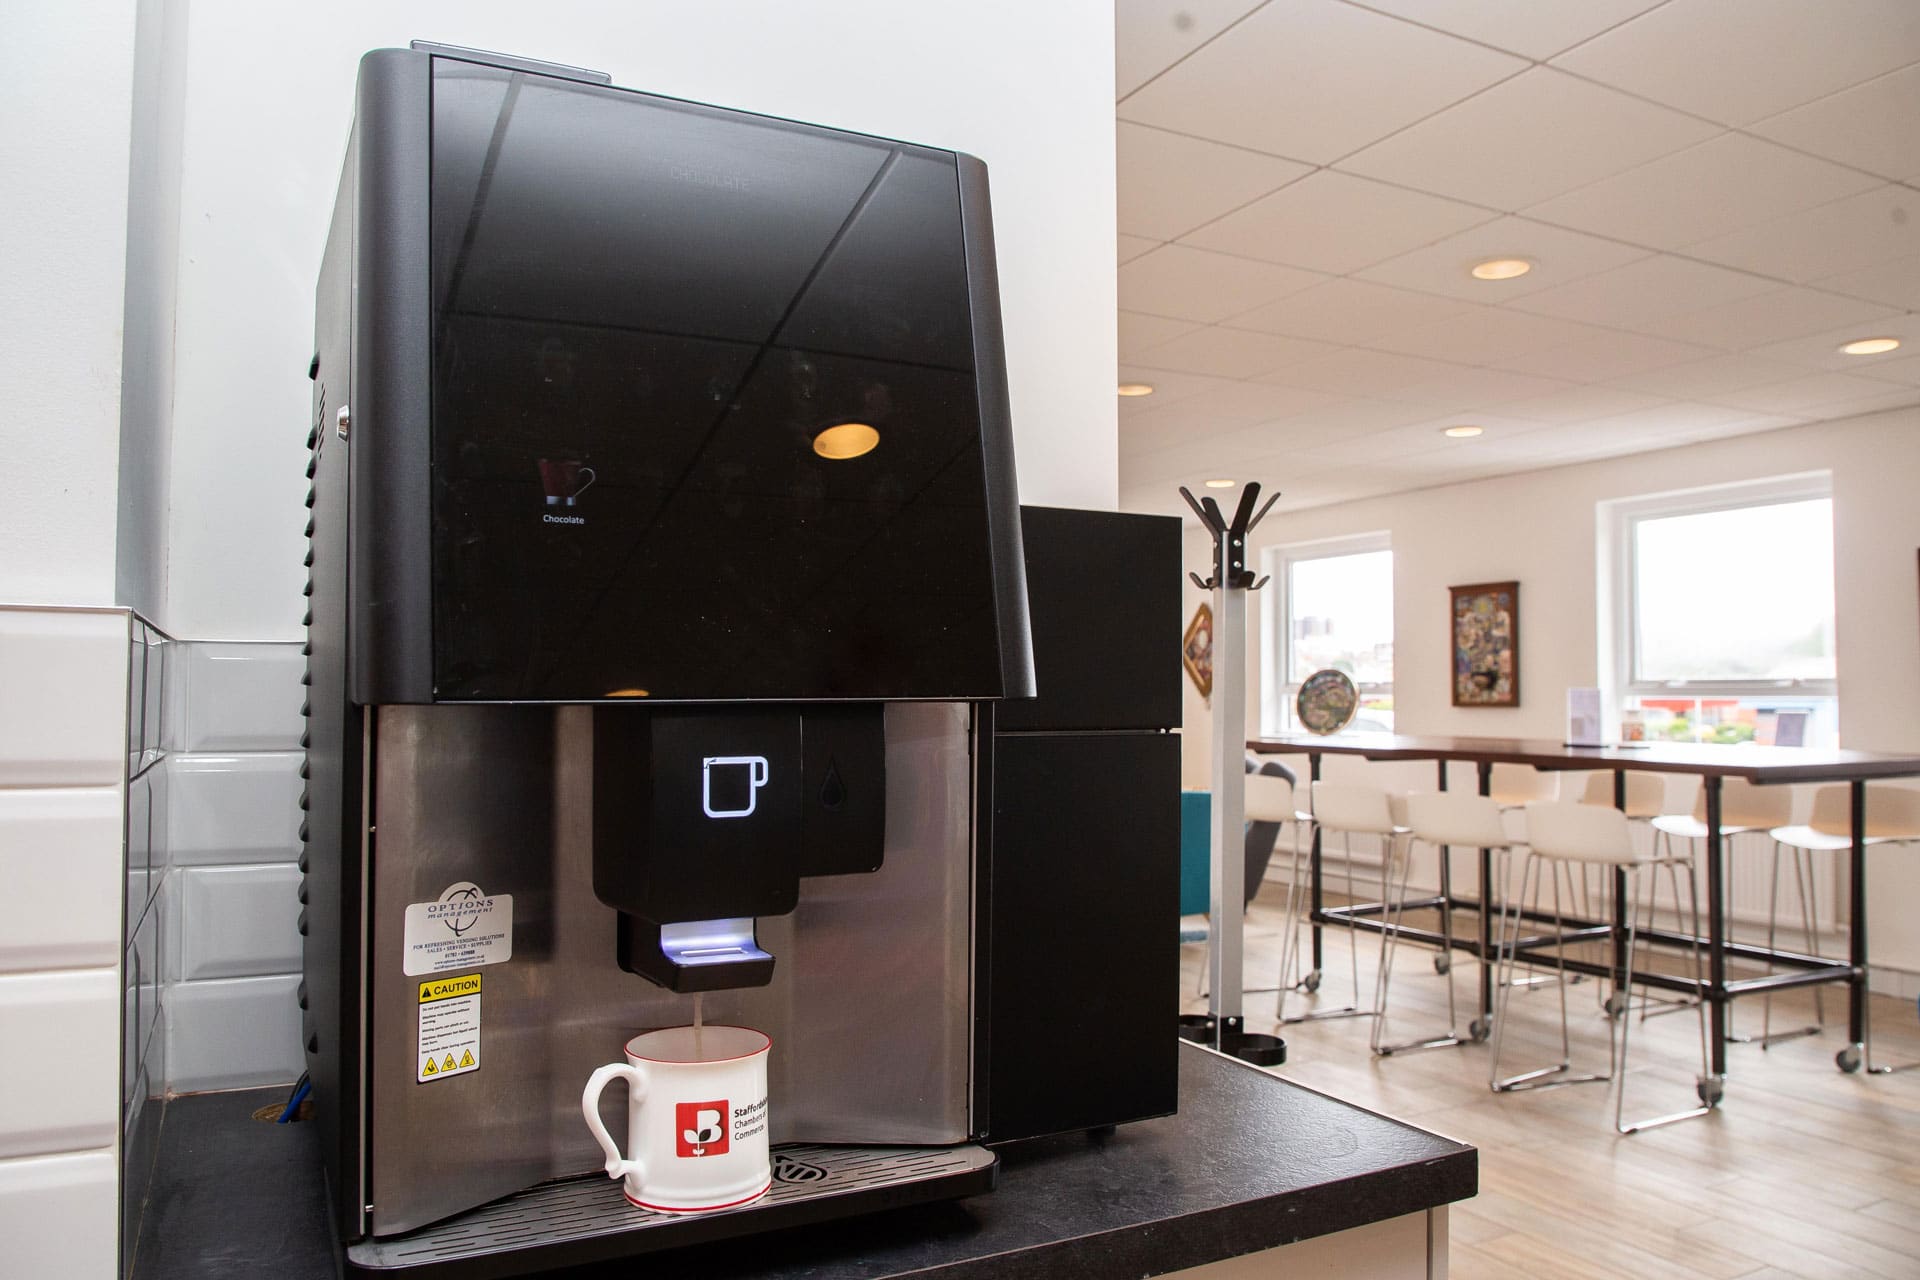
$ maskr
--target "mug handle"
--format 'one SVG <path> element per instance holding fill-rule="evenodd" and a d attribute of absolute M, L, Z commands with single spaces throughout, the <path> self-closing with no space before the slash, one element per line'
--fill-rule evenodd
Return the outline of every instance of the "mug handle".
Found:
<path fill-rule="evenodd" d="M 609 1178 L 619 1179 L 630 1173 L 643 1184 L 645 1180 L 644 1168 L 639 1161 L 624 1158 L 602 1121 L 599 1112 L 599 1100 L 604 1087 L 616 1078 L 626 1078 L 629 1089 L 629 1107 L 638 1106 L 645 1096 L 645 1077 L 639 1068 L 625 1062 L 601 1066 L 592 1073 L 582 1094 L 582 1111 L 588 1126 L 606 1157 L 605 1168 Z"/>
<path fill-rule="evenodd" d="M 573 491 L 572 497 L 577 497 L 593 484 L 597 477 L 594 469 L 588 466 L 581 466 L 578 472 L 585 475 L 586 481 Z"/>

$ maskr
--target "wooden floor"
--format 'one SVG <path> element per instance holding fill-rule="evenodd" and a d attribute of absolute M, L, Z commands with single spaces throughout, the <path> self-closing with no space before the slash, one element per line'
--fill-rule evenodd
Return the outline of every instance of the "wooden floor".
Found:
<path fill-rule="evenodd" d="M 1273 993 L 1247 996 L 1248 1028 L 1285 1036 L 1290 1060 L 1274 1071 L 1283 1077 L 1480 1148 L 1480 1195 L 1452 1209 L 1452 1276 L 1457 1280 L 1648 1278 L 1920 1278 L 1920 1070 L 1889 1076 L 1842 1075 L 1832 1061 L 1845 1039 L 1845 1000 L 1837 987 L 1826 995 L 1827 1031 L 1771 1046 L 1730 1045 L 1726 1101 L 1713 1115 L 1621 1138 L 1613 1132 L 1610 1085 L 1588 1084 L 1532 1093 L 1495 1095 L 1488 1090 L 1489 1046 L 1476 1044 L 1377 1059 L 1368 1051 L 1369 1019 L 1349 1018 L 1275 1027 Z M 1662 1114 L 1690 1106 L 1701 1054 L 1697 1016 L 1687 1009 L 1634 1021 L 1627 1116 Z M 1394 963 L 1389 1041 L 1417 1038 L 1446 1025 L 1445 979 L 1434 974 L 1432 949 L 1402 946 Z M 1503 1069 L 1507 1074 L 1552 1061 L 1558 1050 L 1558 998 L 1552 987 L 1514 990 Z M 1271 986 L 1277 975 L 1285 886 L 1268 883 L 1250 911 L 1246 938 L 1248 986 Z M 1592 980 L 1568 992 L 1575 1061 L 1605 1070 L 1608 1032 Z M 1913 1004 L 1876 996 L 1873 1011 L 1882 1061 L 1920 1058 L 1920 1026 Z M 1349 945 L 1346 930 L 1329 928 L 1320 1008 L 1349 1004 Z M 1207 948 L 1182 946 L 1184 1010 L 1205 1011 L 1198 991 Z M 1462 1030 L 1472 1016 L 1478 987 L 1477 961 L 1460 954 L 1454 969 Z M 1775 998 L 1774 1029 L 1812 1022 L 1813 996 L 1804 991 Z M 1379 938 L 1361 934 L 1358 957 L 1364 1004 L 1371 1002 Z M 1761 1009 L 1755 997 L 1735 1004 L 1735 1030 L 1757 1033 Z M 1455 919 L 1461 933 L 1476 927 L 1471 915 Z M 1298 994 L 1289 999 L 1289 1014 L 1307 1008 Z"/>

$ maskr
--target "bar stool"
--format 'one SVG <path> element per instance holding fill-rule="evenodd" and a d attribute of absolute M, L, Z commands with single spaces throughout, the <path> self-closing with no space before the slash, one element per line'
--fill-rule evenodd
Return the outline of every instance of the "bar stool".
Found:
<path fill-rule="evenodd" d="M 1803 826 L 1782 826 L 1769 832 L 1779 844 L 1809 852 L 1850 850 L 1852 839 L 1851 797 L 1849 784 L 1821 786 L 1815 792 L 1810 822 Z M 1866 845 L 1920 841 L 1920 792 L 1903 787 L 1866 787 L 1863 841 Z M 1863 1024 L 1863 1044 L 1844 1048 L 1836 1056 L 1836 1063 L 1847 1072 L 1858 1071 L 1864 1062 L 1868 1074 L 1887 1074 L 1920 1067 L 1920 1061 L 1876 1066 L 1872 1060 L 1870 1003 Z M 1773 933 L 1770 925 L 1768 948 L 1772 949 Z"/>
<path fill-rule="evenodd" d="M 1652 821 L 1666 812 L 1666 781 L 1662 775 L 1642 771 L 1626 770 L 1624 774 L 1625 806 L 1616 805 L 1615 774 L 1612 770 L 1588 774 L 1579 803 L 1620 809 L 1631 822 L 1651 826 Z M 1578 884 L 1580 908 L 1583 914 L 1592 915 L 1587 871 L 1583 868 Z M 1611 887 L 1611 878 L 1603 875 L 1601 896 L 1604 903 Z"/>
<path fill-rule="evenodd" d="M 1744 779 L 1728 777 L 1721 782 L 1721 833 L 1724 846 L 1730 849 L 1733 836 L 1771 830 L 1790 821 L 1794 801 L 1791 789 L 1784 786 L 1760 786 Z M 1668 814 L 1653 818 L 1656 853 L 1666 850 L 1660 861 L 1670 869 L 1677 908 L 1679 892 L 1676 863 L 1693 861 L 1692 846 L 1706 842 L 1706 788 L 1702 785 L 1690 815 Z M 1773 887 L 1769 916 L 1769 950 L 1774 946 L 1781 844 L 1775 841 L 1773 857 Z M 1772 1037 L 1768 1009 L 1760 1037 L 1735 1037 L 1744 1041 L 1760 1043 L 1763 1048 L 1773 1040 L 1818 1033 L 1818 1025 Z M 1811 911 L 1806 887 L 1799 883 L 1808 948 L 1815 946 Z M 1821 1009 L 1819 1021 L 1825 1023 L 1819 988 L 1815 989 L 1816 1007 Z M 1675 852 L 1675 840 L 1687 841 L 1687 854 Z M 1648 902 L 1648 926 L 1652 926 L 1653 902 Z M 1707 850 L 1708 856 L 1718 856 L 1715 850 Z"/>
<path fill-rule="evenodd" d="M 1381 1056 L 1412 1050 L 1451 1046 L 1464 1042 L 1458 1032 L 1454 982 L 1451 964 L 1438 966 L 1447 979 L 1448 1024 L 1444 1035 L 1400 1044 L 1384 1044 L 1392 961 L 1398 942 L 1415 842 L 1426 842 L 1443 858 L 1448 847 L 1483 848 L 1508 853 L 1513 843 L 1502 824 L 1502 807 L 1495 799 L 1462 792 L 1413 793 L 1406 797 L 1407 825 L 1411 830 L 1402 864 L 1398 895 L 1393 896 L 1388 926 L 1383 932 L 1375 1002 L 1378 1013 L 1370 1042 L 1373 1052 Z M 1440 907 L 1443 955 L 1450 955 L 1452 934 L 1451 905 L 1443 898 Z M 1485 1028 L 1476 1022 L 1473 1039 L 1485 1039 Z"/>
<path fill-rule="evenodd" d="M 1572 1065 L 1565 982 L 1565 918 L 1560 895 L 1561 871 L 1566 871 L 1570 889 L 1573 869 L 1596 866 L 1625 873 L 1631 902 L 1638 899 L 1639 873 L 1652 861 L 1635 848 L 1627 815 L 1612 806 L 1537 801 L 1527 807 L 1528 855 L 1523 868 L 1520 891 L 1513 905 L 1511 935 L 1506 926 L 1507 911 L 1502 911 L 1500 957 L 1510 983 L 1501 987 L 1500 1009 L 1494 1025 L 1490 1086 L 1497 1093 L 1589 1082 L 1609 1082 L 1618 1077 L 1614 1122 L 1617 1133 L 1628 1134 L 1708 1113 L 1709 1046 L 1704 1002 L 1698 1007 L 1702 1071 L 1695 1086 L 1703 1105 L 1683 1111 L 1628 1123 L 1624 1117 L 1626 1065 L 1631 1023 L 1624 999 L 1609 999 L 1609 1063 L 1607 1073 L 1569 1074 Z M 1520 945 L 1520 928 L 1531 887 L 1537 896 L 1539 871 L 1543 864 L 1552 878 L 1556 966 L 1560 971 L 1561 1060 L 1557 1064 L 1502 1078 L 1500 1066 L 1511 1001 L 1511 974 Z M 1628 912 L 1624 967 L 1616 997 L 1632 989 L 1637 912 Z M 1695 951 L 1695 981 L 1702 980 Z M 1696 907 L 1693 932 L 1699 933 Z"/>
<path fill-rule="evenodd" d="M 1350 837 L 1356 834 L 1380 837 L 1384 848 L 1381 885 L 1383 912 L 1388 894 L 1395 845 L 1411 833 L 1394 815 L 1396 799 L 1383 789 L 1358 783 L 1314 781 L 1310 789 L 1311 815 L 1307 815 L 1323 837 L 1331 832 L 1341 835 L 1345 856 L 1348 905 L 1356 905 Z M 1349 915 L 1347 926 L 1356 944 L 1349 948 L 1353 1003 L 1338 1009 L 1287 1015 L 1286 1006 L 1293 968 L 1297 963 L 1300 914 L 1296 900 L 1305 887 L 1302 882 L 1303 845 L 1296 841 L 1289 897 L 1289 943 L 1284 949 L 1276 1018 L 1283 1023 L 1353 1016 L 1377 1016 L 1377 1010 L 1358 1007 L 1357 928 Z M 1301 984 L 1310 992 L 1317 990 L 1317 982 Z"/>

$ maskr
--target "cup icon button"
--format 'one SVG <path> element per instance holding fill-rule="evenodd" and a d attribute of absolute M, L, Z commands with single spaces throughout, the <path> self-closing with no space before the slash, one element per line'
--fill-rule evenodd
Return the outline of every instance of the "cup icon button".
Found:
<path fill-rule="evenodd" d="M 745 818 L 754 814 L 759 790 L 768 783 L 770 766 L 767 757 L 756 755 L 703 757 L 702 764 L 702 800 L 705 816 L 715 819 Z M 744 774 L 732 771 L 745 770 Z"/>

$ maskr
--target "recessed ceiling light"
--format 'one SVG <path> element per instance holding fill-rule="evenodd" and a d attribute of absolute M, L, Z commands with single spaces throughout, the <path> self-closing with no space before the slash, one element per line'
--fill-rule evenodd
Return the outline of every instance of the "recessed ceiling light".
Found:
<path fill-rule="evenodd" d="M 1117 394 L 1122 397 L 1141 397 L 1153 394 L 1155 389 L 1152 385 L 1143 383 L 1122 383 L 1117 388 Z"/>
<path fill-rule="evenodd" d="M 1478 425 L 1462 424 L 1442 428 L 1442 434 L 1448 437 L 1461 439 L 1477 437 L 1483 434 L 1485 428 Z"/>
<path fill-rule="evenodd" d="M 865 423 L 847 422 L 828 427 L 814 437 L 812 446 L 815 453 L 824 458 L 832 460 L 845 460 L 859 457 L 873 450 L 879 442 L 879 433 L 875 428 Z"/>
<path fill-rule="evenodd" d="M 1895 350 L 1902 345 L 1900 339 L 1889 337 L 1876 337 L 1857 340 L 1846 343 L 1839 348 L 1840 353 L 1851 355 L 1868 355 L 1879 354 Z"/>
<path fill-rule="evenodd" d="M 1490 281 L 1500 281 L 1512 279 L 1525 275 L 1533 269 L 1533 264 L 1528 260 L 1516 258 L 1486 260 L 1471 267 L 1471 274 L 1478 279 Z"/>
<path fill-rule="evenodd" d="M 1205 487 L 1219 489 L 1235 487 L 1236 481 L 1229 479 L 1222 478 L 1220 479 L 1209 479 L 1204 482 Z"/>

